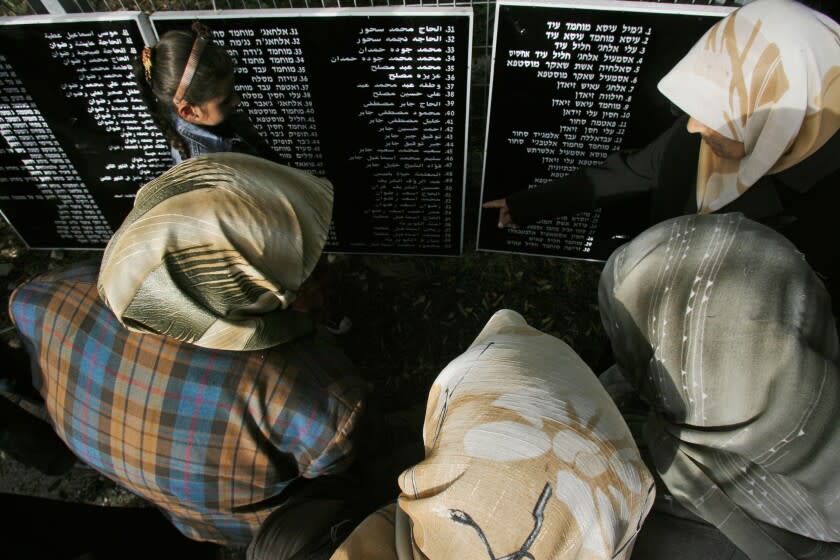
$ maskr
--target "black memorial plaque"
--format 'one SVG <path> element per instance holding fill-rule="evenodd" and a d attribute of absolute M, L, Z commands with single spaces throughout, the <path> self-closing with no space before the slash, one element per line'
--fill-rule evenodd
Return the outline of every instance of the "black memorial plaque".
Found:
<path fill-rule="evenodd" d="M 144 15 L 129 12 L 78 16 L 0 18 L 0 210 L 26 243 L 32 248 L 102 248 L 130 210 L 135 192 L 144 183 L 161 173 L 171 164 L 169 152 L 140 98 L 131 70 L 131 58 L 154 37 Z"/>
<path fill-rule="evenodd" d="M 216 42 L 225 46 L 236 61 L 236 89 L 242 100 L 241 107 L 277 152 L 293 166 L 330 179 L 335 188 L 335 206 L 327 250 L 337 252 L 454 255 L 462 253 L 464 195 L 472 12 L 467 8 L 391 9 L 234 11 L 227 13 L 158 13 L 151 17 L 158 36 L 171 29 L 187 29 L 195 18 L 211 27 Z"/>
<path fill-rule="evenodd" d="M 503 0 L 498 3 L 482 194 L 481 201 L 498 199 L 518 190 L 539 186 L 583 167 L 598 165 L 609 154 L 623 148 L 641 148 L 665 130 L 675 118 L 669 101 L 657 91 L 657 83 L 712 25 L 732 8 L 611 1 L 528 4 Z M 642 200 L 617 207 L 550 219 L 526 227 L 500 230 L 497 226 L 498 210 L 481 210 L 478 234 L 478 249 L 604 261 L 619 242 L 641 231 L 649 225 L 649 210 Z"/>

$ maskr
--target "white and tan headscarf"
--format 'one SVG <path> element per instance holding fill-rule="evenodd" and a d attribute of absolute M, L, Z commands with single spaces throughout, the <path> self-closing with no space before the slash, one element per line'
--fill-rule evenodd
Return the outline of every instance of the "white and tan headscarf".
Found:
<path fill-rule="evenodd" d="M 733 201 L 765 175 L 780 172 L 803 160 L 820 148 L 840 129 L 840 26 L 828 17 L 791 0 L 757 0 L 739 9 L 713 26 L 691 50 L 660 82 L 658 87 L 665 96 L 689 115 L 728 138 L 744 143 L 747 156 L 738 161 L 719 158 L 704 142 L 700 148 L 697 185 L 697 205 L 699 213 L 715 212 Z"/>
<path fill-rule="evenodd" d="M 265 348 L 289 341 L 310 331 L 315 326 L 310 315 L 290 309 L 298 290 L 316 266 L 325 244 L 332 211 L 332 186 L 327 180 L 256 157 L 237 153 L 218 153 L 186 160 L 147 184 L 137 194 L 134 208 L 106 247 L 98 280 L 99 294 L 125 326 L 135 331 L 163 334 L 204 347 L 228 350 L 251 350 Z"/>
<path fill-rule="evenodd" d="M 627 425 L 594 374 L 566 344 L 529 326 L 519 314 L 505 309 L 494 315 L 467 351 L 449 364 L 439 375 L 430 391 L 424 426 L 425 459 L 399 476 L 401 492 L 397 507 L 378 512 L 357 529 L 334 555 L 333 560 L 398 558 L 404 560 L 599 559 L 629 559 L 637 533 L 652 504 L 655 492 L 651 475 L 644 466 Z"/>
<path fill-rule="evenodd" d="M 840 558 L 840 350 L 828 293 L 795 247 L 778 233 L 736 213 L 678 217 L 652 227 L 613 253 L 605 266 L 599 287 L 599 306 L 619 369 L 649 401 L 652 410 L 644 435 L 657 470 L 672 494 L 680 503 L 715 526 L 753 560 L 773 558 L 823 560 Z"/>

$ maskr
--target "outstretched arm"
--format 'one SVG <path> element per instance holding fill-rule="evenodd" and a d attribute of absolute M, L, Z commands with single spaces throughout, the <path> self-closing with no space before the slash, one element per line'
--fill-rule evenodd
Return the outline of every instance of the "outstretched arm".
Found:
<path fill-rule="evenodd" d="M 483 208 L 499 208 L 498 226 L 502 228 L 514 225 L 524 226 L 541 219 L 587 211 L 617 203 L 625 199 L 649 193 L 656 188 L 666 148 L 672 140 L 674 134 L 685 130 L 685 118 L 681 118 L 655 140 L 639 151 L 622 151 L 611 154 L 601 165 L 582 169 L 538 187 L 519 191 L 504 198 L 488 201 Z"/>

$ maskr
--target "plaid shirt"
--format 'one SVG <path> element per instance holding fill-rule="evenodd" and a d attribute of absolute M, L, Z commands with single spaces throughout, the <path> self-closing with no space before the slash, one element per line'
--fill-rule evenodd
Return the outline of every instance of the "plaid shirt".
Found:
<path fill-rule="evenodd" d="M 351 462 L 351 434 L 362 410 L 363 388 L 347 359 L 334 347 L 311 337 L 265 351 L 238 352 L 209 350 L 162 336 L 133 333 L 124 328 L 96 294 L 97 266 L 85 265 L 40 277 L 19 287 L 10 297 L 10 313 L 41 372 L 33 372 L 34 381 L 43 396 L 56 431 L 76 454 L 99 472 L 162 508 L 187 537 L 234 546 L 247 544 L 274 507 L 271 501 L 297 476 L 309 478 L 341 471 Z"/>

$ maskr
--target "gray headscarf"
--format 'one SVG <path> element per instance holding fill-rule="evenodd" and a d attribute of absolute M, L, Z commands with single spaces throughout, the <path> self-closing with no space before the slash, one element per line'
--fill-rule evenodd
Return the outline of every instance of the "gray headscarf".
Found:
<path fill-rule="evenodd" d="M 317 264 L 325 244 L 332 210 L 332 186 L 328 181 L 263 159 L 239 153 L 218 153 L 189 159 L 144 186 L 138 193 L 134 208 L 108 244 L 103 259 L 98 284 L 101 297 L 126 327 L 136 331 L 163 334 L 204 347 L 229 350 L 255 350 L 286 342 L 314 329 L 310 315 L 290 309 L 297 292 Z"/>
<path fill-rule="evenodd" d="M 647 398 L 653 410 L 644 434 L 657 469 L 671 492 L 686 507 L 714 525 L 753 559 L 784 558 L 840 558 L 840 448 L 838 342 L 828 294 L 801 254 L 779 234 L 738 214 L 678 217 L 653 227 L 611 255 L 602 275 L 599 295 L 602 317 L 619 367 Z"/>

